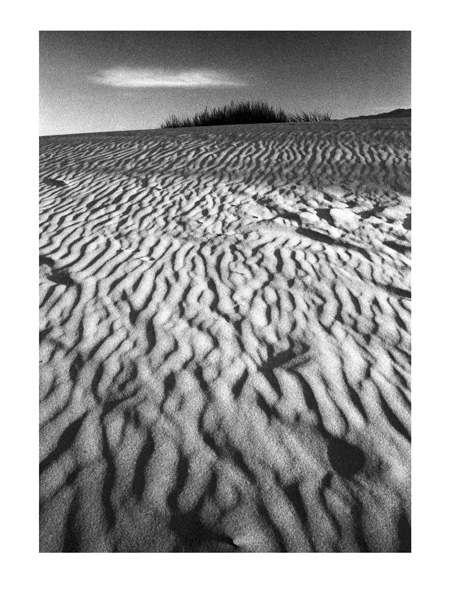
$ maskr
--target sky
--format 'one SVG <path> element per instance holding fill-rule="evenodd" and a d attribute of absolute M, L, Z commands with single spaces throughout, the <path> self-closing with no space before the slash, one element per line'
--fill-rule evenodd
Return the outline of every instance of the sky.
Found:
<path fill-rule="evenodd" d="M 338 119 L 411 107 L 411 35 L 409 31 L 167 31 L 41 31 L 39 48 L 40 66 L 40 135 L 47 135 L 158 128 L 169 115 L 189 116 L 208 107 L 219 107 L 233 100 L 261 100 L 290 112 L 317 110 L 332 112 L 332 117 Z"/>

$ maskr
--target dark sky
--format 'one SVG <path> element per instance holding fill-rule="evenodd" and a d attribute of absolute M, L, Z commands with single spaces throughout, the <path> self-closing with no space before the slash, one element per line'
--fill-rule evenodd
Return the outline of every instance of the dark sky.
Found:
<path fill-rule="evenodd" d="M 335 119 L 410 107 L 411 32 L 384 31 L 380 32 L 245 31 L 217 32 L 202 31 L 124 32 L 97 31 L 65 32 L 40 32 L 40 135 L 87 132 L 157 128 L 166 117 L 172 114 L 187 116 L 206 107 L 220 106 L 233 100 L 265 100 L 288 111 L 312 110 L 331 111 Z"/>

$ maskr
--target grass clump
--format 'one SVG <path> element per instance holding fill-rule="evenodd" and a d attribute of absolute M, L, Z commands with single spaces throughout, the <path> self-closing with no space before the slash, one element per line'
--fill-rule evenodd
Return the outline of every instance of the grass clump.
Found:
<path fill-rule="evenodd" d="M 299 114 L 291 114 L 289 122 L 312 122 L 327 121 L 331 120 L 331 113 L 327 112 L 321 113 L 316 111 L 307 112 L 303 111 Z"/>
<path fill-rule="evenodd" d="M 293 114 L 289 114 L 280 108 L 275 109 L 265 102 L 257 101 L 244 101 L 237 103 L 233 102 L 220 108 L 207 108 L 191 117 L 181 118 L 173 115 L 166 119 L 160 128 L 166 128 L 189 127 L 219 125 L 263 123 L 302 122 L 314 122 L 326 120 L 331 120 L 331 113 L 320 113 L 316 111 L 310 112 L 304 112 Z"/>

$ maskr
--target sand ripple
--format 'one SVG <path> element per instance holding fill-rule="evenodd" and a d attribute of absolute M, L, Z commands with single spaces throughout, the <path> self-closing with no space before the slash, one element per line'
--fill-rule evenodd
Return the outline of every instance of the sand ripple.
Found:
<path fill-rule="evenodd" d="M 41 138 L 41 247 L 40 251 L 41 551 L 406 551 L 410 542 L 410 120 L 384 121 L 238 126 Z"/>

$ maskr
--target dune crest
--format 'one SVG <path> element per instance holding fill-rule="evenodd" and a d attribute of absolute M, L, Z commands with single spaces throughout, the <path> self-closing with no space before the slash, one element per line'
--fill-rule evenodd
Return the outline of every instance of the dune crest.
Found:
<path fill-rule="evenodd" d="M 323 551 L 410 551 L 410 120 L 392 120 L 209 127 L 41 138 L 40 187 L 41 206 L 40 251 L 40 551 L 161 551 L 208 552 Z"/>

